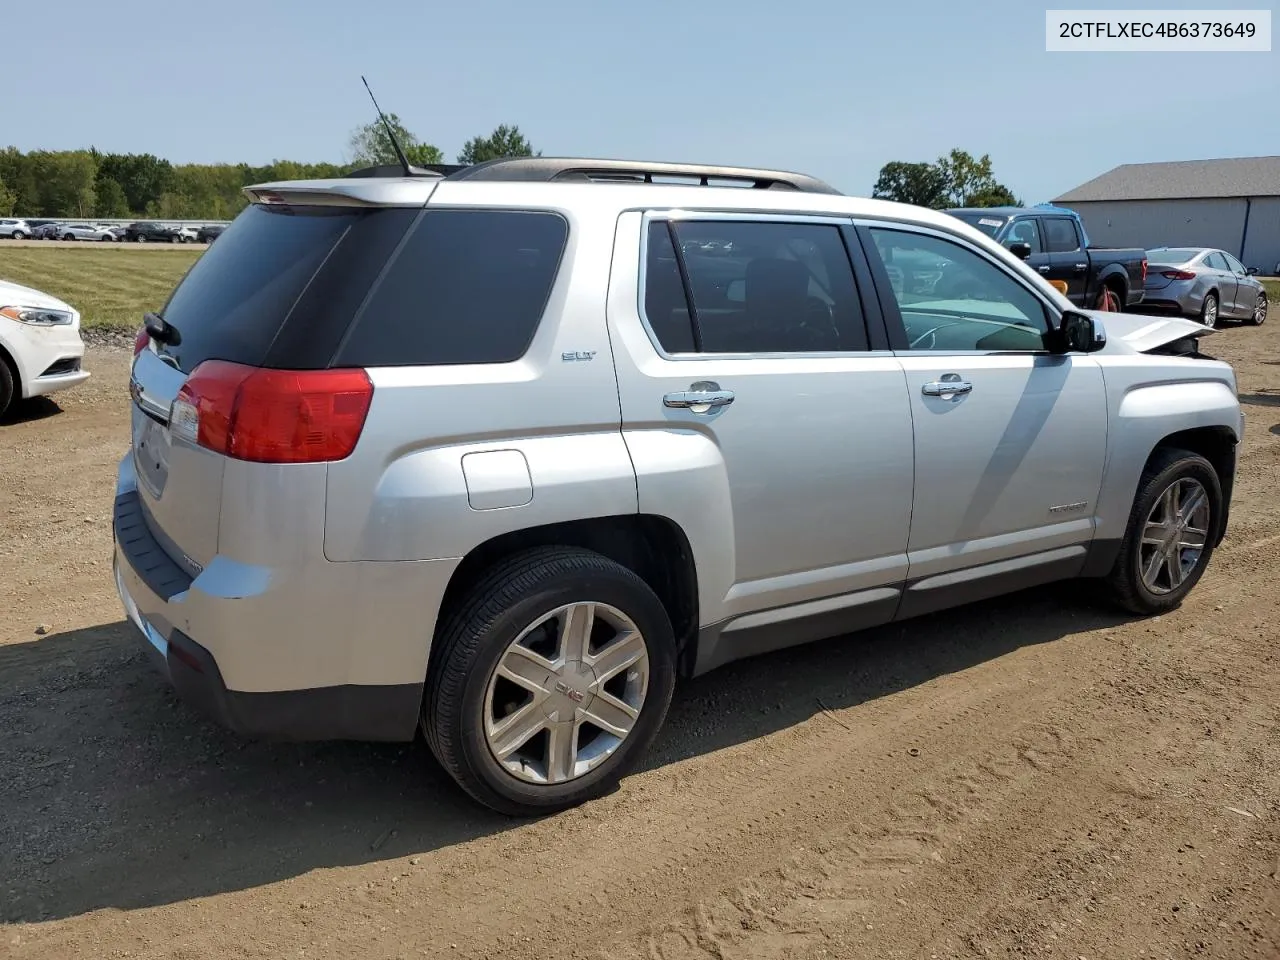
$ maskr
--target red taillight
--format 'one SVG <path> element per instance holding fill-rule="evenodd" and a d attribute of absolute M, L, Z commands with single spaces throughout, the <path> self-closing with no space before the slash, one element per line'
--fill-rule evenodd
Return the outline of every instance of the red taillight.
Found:
<path fill-rule="evenodd" d="M 1141 277 L 1144 284 L 1147 278 L 1148 272 L 1148 261 L 1145 257 L 1141 262 Z"/>
<path fill-rule="evenodd" d="M 373 386 L 363 369 L 296 371 L 264 369 L 221 361 L 205 361 L 194 370 L 176 397 L 171 415 L 171 431 L 194 443 L 236 459 L 273 463 L 323 462 L 343 459 L 351 453 L 361 433 L 372 398 Z"/>
<path fill-rule="evenodd" d="M 133 354 L 135 358 L 149 345 L 150 339 L 145 327 L 140 327 L 135 337 L 135 341 L 133 349 Z"/>
<path fill-rule="evenodd" d="M 1196 275 L 1193 271 L 1171 270 L 1169 271 L 1162 271 L 1161 275 L 1166 278 L 1172 280 L 1188 280 L 1195 279 Z"/>

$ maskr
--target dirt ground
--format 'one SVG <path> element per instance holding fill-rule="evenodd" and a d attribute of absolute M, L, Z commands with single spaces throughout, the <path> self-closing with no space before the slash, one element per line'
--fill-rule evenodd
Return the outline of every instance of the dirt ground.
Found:
<path fill-rule="evenodd" d="M 1182 609 L 1157 620 L 1130 620 L 1093 601 L 1080 585 L 1064 585 L 734 665 L 684 686 L 651 759 L 611 797 L 536 823 L 491 816 L 462 797 L 421 746 L 273 745 L 243 742 L 205 723 L 169 694 L 125 624 L 110 581 L 110 508 L 115 463 L 127 445 L 127 350 L 92 350 L 93 381 L 53 402 L 30 405 L 0 428 L 0 958 L 476 957 L 747 958 L 1280 958 L 1280 322 L 1257 328 L 1228 328 L 1205 345 L 1236 364 L 1249 420 L 1229 538 Z"/>

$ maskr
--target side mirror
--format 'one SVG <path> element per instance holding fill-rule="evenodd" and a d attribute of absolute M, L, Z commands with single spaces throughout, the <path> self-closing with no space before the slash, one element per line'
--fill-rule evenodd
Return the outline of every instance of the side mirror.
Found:
<path fill-rule="evenodd" d="M 1106 345 L 1106 333 L 1101 321 L 1082 313 L 1068 311 L 1063 314 L 1059 325 L 1056 330 L 1052 331 L 1049 338 L 1049 348 L 1052 353 L 1061 354 L 1076 352 L 1090 353 L 1100 350 Z"/>
<path fill-rule="evenodd" d="M 1259 272 L 1258 268 L 1252 266 L 1248 267 L 1246 271 L 1247 275 L 1254 276 L 1258 274 Z"/>
<path fill-rule="evenodd" d="M 1030 244 L 1024 241 L 1015 241 L 1010 244 L 1008 248 L 1013 255 L 1023 260 L 1027 260 L 1031 254 L 1031 248 Z"/>

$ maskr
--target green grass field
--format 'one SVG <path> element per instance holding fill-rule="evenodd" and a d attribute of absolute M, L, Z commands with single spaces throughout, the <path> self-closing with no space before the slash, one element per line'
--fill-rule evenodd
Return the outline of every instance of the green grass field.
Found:
<path fill-rule="evenodd" d="M 81 312 L 83 327 L 132 330 L 140 326 L 143 312 L 160 308 L 177 282 L 203 251 L 178 248 L 144 249 L 114 244 L 61 244 L 48 247 L 16 246 L 0 243 L 0 278 L 34 288 L 63 300 Z"/>
<path fill-rule="evenodd" d="M 1271 305 L 1280 304 L 1280 278 L 1268 278 L 1262 280 Z M 1270 306 L 1268 312 L 1270 314 Z"/>

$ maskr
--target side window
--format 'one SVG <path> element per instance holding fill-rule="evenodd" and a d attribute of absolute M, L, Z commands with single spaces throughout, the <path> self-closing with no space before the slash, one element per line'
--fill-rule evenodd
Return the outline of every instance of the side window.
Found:
<path fill-rule="evenodd" d="M 1044 252 L 1037 223 L 1034 219 L 1023 219 L 1017 221 L 1013 224 L 1007 237 L 1004 242 L 1004 246 L 1008 247 L 1017 242 L 1024 242 L 1030 246 L 1032 256 Z"/>
<path fill-rule="evenodd" d="M 693 299 L 693 322 L 703 353 L 792 353 L 866 351 L 866 327 L 850 262 L 838 227 L 826 224 L 718 220 L 672 222 Z M 667 343 L 683 344 L 684 284 L 677 289 L 664 256 L 667 248 L 652 225 L 650 235 L 649 266 L 646 272 L 646 315 L 666 350 L 677 353 Z"/>
<path fill-rule="evenodd" d="M 1205 258 L 1205 263 L 1211 268 L 1216 270 L 1227 271 L 1229 270 L 1227 261 L 1221 253 L 1217 252 L 1209 253 Z"/>
<path fill-rule="evenodd" d="M 674 247 L 671 240 L 667 221 L 650 222 L 647 240 L 648 244 L 644 291 L 644 311 L 650 326 L 664 351 L 669 354 L 696 353 L 692 320 Z"/>
<path fill-rule="evenodd" d="M 1045 241 L 1049 252 L 1071 252 L 1080 248 L 1080 242 L 1075 222 L 1069 218 L 1061 217 L 1051 217 L 1042 219 L 1042 225 L 1045 235 Z"/>
<path fill-rule="evenodd" d="M 511 362 L 520 358 L 528 348 L 545 309 L 567 239 L 568 225 L 560 215 L 544 212 L 444 209 L 425 212 L 361 311 L 339 355 L 338 363 L 361 366 L 397 366 Z"/>
<path fill-rule="evenodd" d="M 1230 254 L 1224 254 L 1224 257 L 1230 270 L 1237 274 L 1247 275 L 1247 269 L 1240 261 Z"/>
<path fill-rule="evenodd" d="M 889 271 L 892 290 L 898 305 L 910 350 L 932 351 L 1036 351 L 1044 349 L 1043 337 L 1049 328 L 1043 305 L 1031 292 L 989 260 L 953 241 L 914 232 L 874 227 L 870 229 L 882 261 L 899 266 L 898 274 L 930 275 L 934 279 L 924 285 L 895 278 L 895 271 Z"/>

